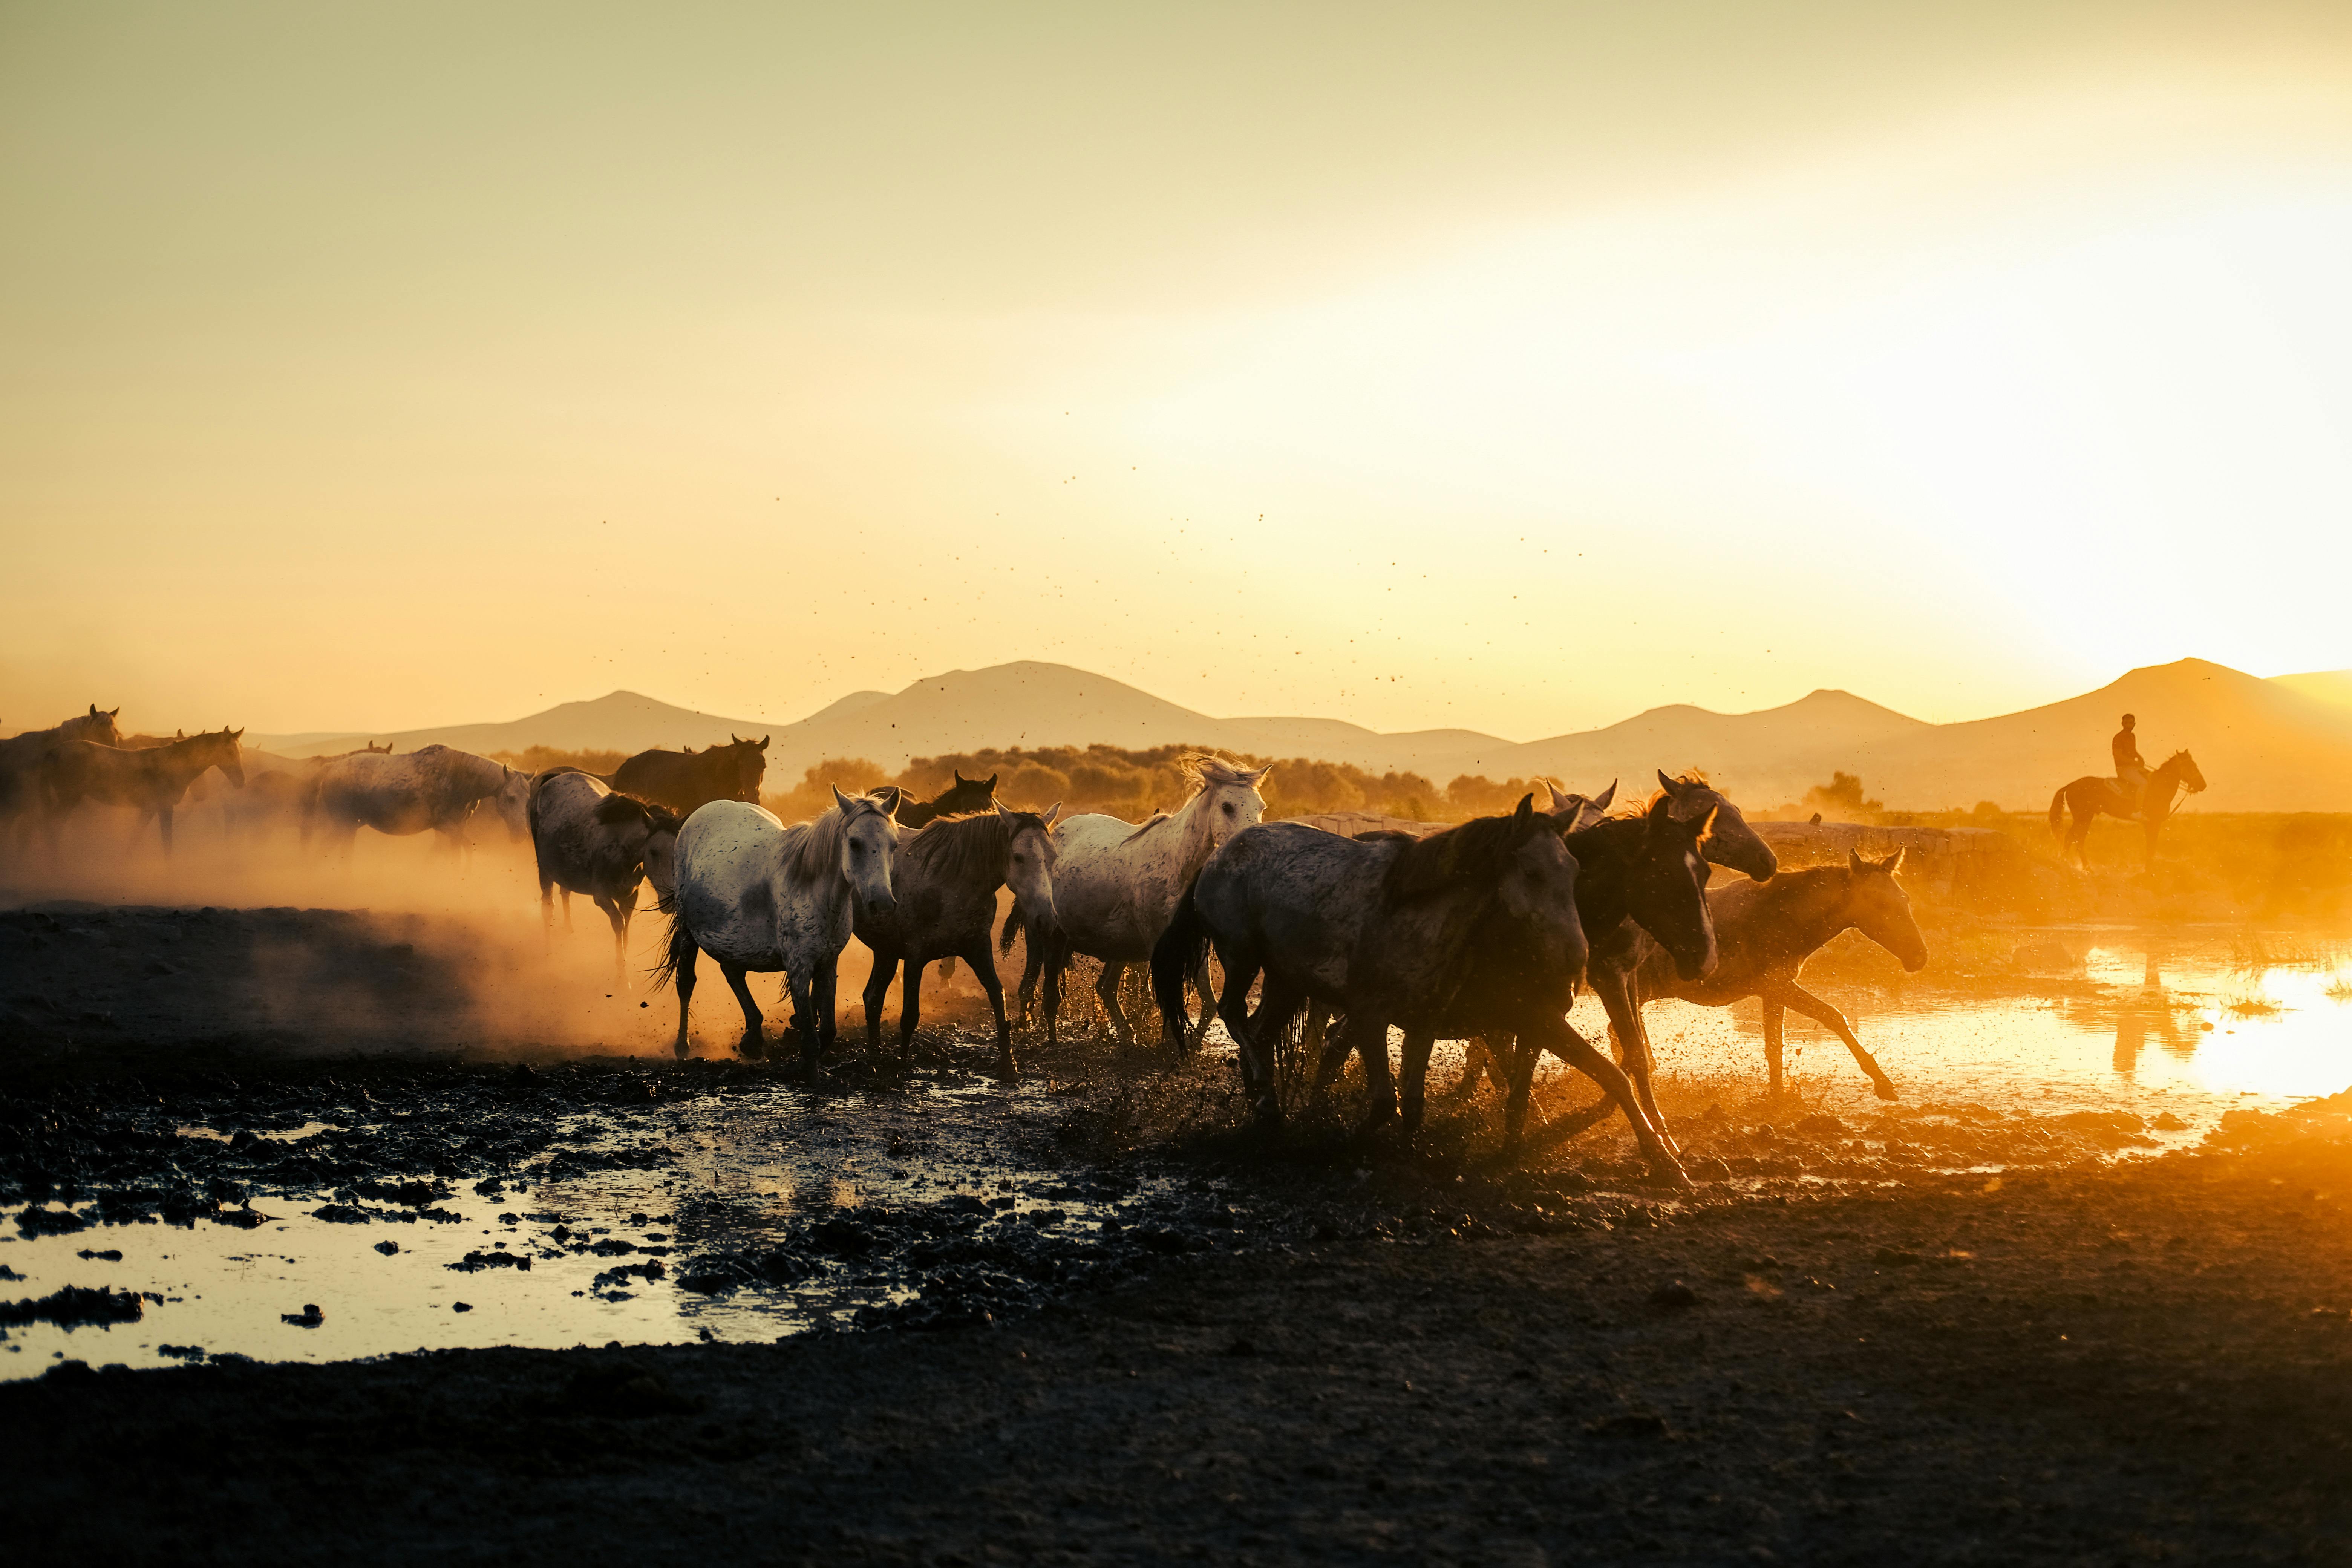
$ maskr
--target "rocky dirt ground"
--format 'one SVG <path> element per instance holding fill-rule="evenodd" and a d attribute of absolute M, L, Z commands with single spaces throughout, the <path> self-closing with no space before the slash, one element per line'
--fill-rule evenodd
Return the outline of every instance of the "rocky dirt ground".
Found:
<path fill-rule="evenodd" d="M 0 1389 L 12 1561 L 503 1562 L 593 1557 L 900 1563 L 1237 1561 L 2335 1563 L 2351 1550 L 2352 1096 L 2273 1116 L 2236 1113 L 2198 1148 L 2145 1156 L 2134 1128 L 1983 1106 L 1916 1108 L 1865 1127 L 1809 1121 L 1803 1107 L 1726 1099 L 1685 1131 L 1711 1178 L 1687 1200 L 1643 1185 L 1613 1142 L 1583 1140 L 1519 1167 L 1496 1162 L 1480 1115 L 1456 1112 L 1415 1151 L 1312 1127 L 1269 1149 L 1234 1130 L 1223 1068 L 1070 1045 L 1030 1053 L 1067 1109 L 1026 1134 L 1082 1188 L 1171 1194 L 1126 1228 L 1066 1245 L 1024 1239 L 990 1216 L 853 1211 L 782 1249 L 813 1268 L 841 1248 L 885 1254 L 932 1285 L 928 1307 L 773 1344 L 449 1352 L 331 1365 L 233 1363 L 138 1373 L 68 1364 Z M 546 1136 L 550 1104 L 611 1118 L 626 1150 L 634 1121 L 772 1070 L 716 1062 L 316 1059 L 282 1038 L 246 1039 L 198 1008 L 183 1025 L 16 1026 L 0 1060 L 0 1188 L 16 1215 L 147 1212 L 206 1224 L 278 1187 L 341 1184 L 359 1206 L 392 1207 L 581 1152 Z M 385 1136 L 192 1141 L 166 1131 L 183 1120 L 257 1131 L 350 1119 L 361 1103 Z M 848 1057 L 836 1071 L 835 1121 L 894 1094 L 890 1067 Z M 710 1269 L 787 1266 L 710 1245 Z"/>

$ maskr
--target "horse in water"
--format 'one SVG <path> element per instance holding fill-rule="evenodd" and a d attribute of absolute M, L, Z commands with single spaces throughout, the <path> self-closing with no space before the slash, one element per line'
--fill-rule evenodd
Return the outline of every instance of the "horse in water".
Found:
<path fill-rule="evenodd" d="M 852 797 L 835 788 L 835 807 L 810 822 L 786 826 L 763 807 L 735 801 L 710 802 L 688 816 L 677 839 L 670 932 L 654 984 L 675 979 L 680 1004 L 676 1055 L 688 1054 L 688 1023 L 698 953 L 709 952 L 718 963 L 744 1013 L 745 1031 L 738 1050 L 748 1058 L 762 1053 L 764 1022 L 744 980 L 747 972 L 785 972 L 805 1067 L 813 1075 L 835 1035 L 838 960 L 860 910 L 886 916 L 895 909 L 894 875 L 899 837 L 893 816 L 901 797 L 896 786 Z"/>
<path fill-rule="evenodd" d="M 1022 984 L 1024 1004 L 1041 965 L 1061 966 L 1073 952 L 1096 957 L 1103 963 L 1096 992 L 1115 1038 L 1132 1045 L 1135 1034 L 1118 1001 L 1118 983 L 1128 963 L 1149 963 L 1182 893 L 1213 853 L 1234 835 L 1259 822 L 1265 804 L 1258 787 L 1272 772 L 1271 765 L 1250 770 L 1216 756 L 1187 757 L 1182 765 L 1194 791 L 1176 811 L 1159 813 L 1139 826 L 1108 815 L 1087 814 L 1067 818 L 1055 827 L 1055 931 L 1042 943 L 1033 939 Z M 1215 1016 L 1204 966 L 1196 976 L 1203 1000 L 1202 1028 Z M 1048 1014 L 1049 1039 L 1055 1020 Z"/>
<path fill-rule="evenodd" d="M 531 776 L 527 793 L 527 816 L 536 862 L 544 926 L 551 942 L 554 920 L 553 890 L 562 888 L 566 931 L 571 929 L 570 900 L 574 891 L 587 896 L 608 918 L 614 936 L 616 977 L 625 987 L 627 931 L 649 860 L 666 858 L 683 821 L 667 808 L 613 791 L 594 775 L 574 768 L 554 768 Z"/>
<path fill-rule="evenodd" d="M 1582 814 L 1559 814 L 1563 842 L 1579 867 L 1575 895 L 1580 926 L 1588 945 L 1588 976 L 1597 932 L 1613 941 L 1622 929 L 1650 933 L 1679 973 L 1693 979 L 1709 971 L 1717 961 L 1714 929 L 1705 892 L 1710 868 L 1699 851 L 1710 824 L 1678 819 L 1670 800 L 1661 795 L 1643 815 L 1574 826 Z M 1632 1106 L 1642 1114 L 1627 1116 L 1639 1140 L 1646 1128 L 1670 1154 L 1675 1144 L 1637 1075 L 1593 1073 L 1592 1061 L 1600 1056 L 1564 1019 L 1573 997 L 1573 986 L 1556 1013 L 1540 1015 L 1531 1031 L 1487 1027 L 1448 1030 L 1441 1037 L 1517 1037 L 1516 1053 L 1507 1048 L 1506 1142 L 1516 1144 L 1523 1126 L 1538 1055 L 1547 1049 L 1602 1083 L 1612 1101 Z M 1365 1069 L 1377 1116 L 1385 1117 L 1391 1096 L 1383 1035 L 1352 1030 L 1324 1055 L 1318 1077 L 1318 1093 L 1326 1089 L 1353 1046 L 1366 1048 Z M 1432 1037 L 1408 1033 L 1403 1066 L 1404 1119 L 1408 1132 L 1418 1125 Z M 1629 1092 L 1621 1102 L 1615 1087 L 1622 1082 Z"/>
<path fill-rule="evenodd" d="M 1053 870 L 1056 856 L 1049 830 L 1060 809 L 1058 802 L 1043 814 L 1015 812 L 998 805 L 978 814 L 939 819 L 902 842 L 894 870 L 894 907 L 887 910 L 859 906 L 853 924 L 856 933 L 873 952 L 873 964 L 864 995 L 868 1048 L 878 1049 L 880 1011 L 893 977 L 905 963 L 898 1034 L 901 1055 L 908 1049 L 919 1018 L 924 967 L 935 957 L 961 957 L 968 963 L 989 997 L 996 1026 L 1000 1073 L 1009 1078 L 1018 1071 L 1001 984 L 989 948 L 998 888 L 1010 885 L 1018 900 L 1051 921 L 1055 906 Z"/>
<path fill-rule="evenodd" d="M 1848 1048 L 1883 1100 L 1898 1099 L 1897 1090 L 1839 1011 L 1799 984 L 1800 970 L 1815 952 L 1846 930 L 1858 930 L 1915 973 L 1926 965 L 1929 954 L 1906 896 L 1894 878 L 1903 859 L 1902 852 L 1879 861 L 1850 853 L 1846 864 L 1781 873 L 1766 884 L 1738 882 L 1709 889 L 1707 898 L 1717 942 L 1717 963 L 1704 977 L 1690 980 L 1678 973 L 1667 951 L 1644 934 L 1634 973 L 1634 1019 L 1648 1002 L 1668 997 L 1724 1008 L 1751 996 L 1761 997 L 1764 1040 L 1772 1094 L 1783 1091 L 1784 1014 L 1791 1010 L 1830 1027 Z M 1460 1093 L 1474 1089 L 1486 1059 L 1475 1047 Z M 1622 1034 L 1612 1027 L 1622 1061 L 1635 1061 Z M 1647 1063 L 1646 1041 L 1639 1060 Z"/>
<path fill-rule="evenodd" d="M 130 843 L 135 844 L 151 817 L 159 823 L 163 849 L 168 858 L 173 844 L 173 812 L 192 782 L 209 768 L 216 766 L 241 790 L 245 784 L 239 743 L 243 730 L 220 731 L 183 738 L 142 750 L 127 750 L 80 740 L 64 742 L 52 748 L 40 764 L 43 801 L 53 823 L 87 800 L 133 808 L 141 814 Z"/>
<path fill-rule="evenodd" d="M 959 771 L 953 771 L 953 784 L 929 802 L 908 802 L 896 817 L 902 830 L 921 829 L 940 817 L 963 815 L 989 810 L 994 804 L 994 790 L 1000 775 L 992 773 L 985 780 L 966 780 Z"/>
<path fill-rule="evenodd" d="M 348 856 L 361 826 L 391 836 L 408 836 L 430 830 L 439 834 L 453 851 L 464 848 L 464 829 L 481 801 L 514 795 L 519 778 L 526 794 L 529 778 L 493 760 L 437 743 L 398 755 L 363 752 L 333 758 L 314 773 L 304 805 L 301 837 L 307 845 L 314 826 L 323 822 L 331 847 Z"/>
<path fill-rule="evenodd" d="M 730 743 L 696 752 L 690 748 L 679 752 L 653 748 L 629 757 L 608 780 L 617 791 L 663 805 L 686 816 L 712 801 L 730 800 L 757 805 L 766 763 L 764 754 L 772 738 L 766 735 L 755 742 L 730 735 Z"/>
<path fill-rule="evenodd" d="M 2184 748 L 2151 772 L 2141 795 L 2140 811 L 2135 816 L 2116 779 L 2085 775 L 2060 788 L 2053 796 L 2048 816 L 2050 829 L 2061 841 L 2061 859 L 2071 850 L 2084 871 L 2090 870 L 2085 846 L 2091 827 L 2101 813 L 2141 823 L 2145 834 L 2147 867 L 2154 868 L 2158 837 L 2165 821 L 2175 812 L 2177 798 L 2183 789 L 2192 795 L 2203 792 L 2208 784 L 2189 752 Z M 2070 810 L 2073 819 L 2071 828 L 2063 824 Z"/>
<path fill-rule="evenodd" d="M 120 748 L 125 740 L 115 722 L 121 708 L 100 711 L 91 703 L 86 715 L 77 716 L 50 728 L 28 731 L 0 741 L 0 823 L 15 817 L 25 820 L 29 832 L 30 814 L 39 803 L 41 763 L 52 750 L 68 742 L 83 741 Z"/>

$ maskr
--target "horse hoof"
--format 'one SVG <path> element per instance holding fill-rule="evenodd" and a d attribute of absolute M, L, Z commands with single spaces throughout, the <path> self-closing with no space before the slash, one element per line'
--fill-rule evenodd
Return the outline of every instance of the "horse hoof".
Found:
<path fill-rule="evenodd" d="M 675 1043 L 674 1047 L 675 1057 L 678 1059 L 684 1059 L 688 1056 L 690 1047 L 688 1042 L 682 1039 Z"/>

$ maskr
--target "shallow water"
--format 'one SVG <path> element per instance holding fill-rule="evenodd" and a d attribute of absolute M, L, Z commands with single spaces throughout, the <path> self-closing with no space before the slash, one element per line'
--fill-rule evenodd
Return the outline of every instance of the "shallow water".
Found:
<path fill-rule="evenodd" d="M 948 1200 L 998 1205 L 958 1220 L 978 1240 L 1039 1232 L 1079 1260 L 1169 1195 L 1152 1184 L 1118 1187 L 1014 1152 L 1060 1107 L 1049 1085 L 1031 1079 L 1012 1092 L 950 1069 L 918 1073 L 904 1093 L 814 1096 L 778 1082 L 677 1103 L 620 1127 L 593 1109 L 565 1110 L 580 1148 L 658 1138 L 670 1152 L 654 1168 L 594 1171 L 481 1192 L 466 1183 L 436 1208 L 463 1219 L 341 1225 L 313 1216 L 328 1191 L 257 1193 L 252 1206 L 273 1217 L 249 1230 L 210 1222 L 98 1226 L 66 1236 L 0 1235 L 0 1262 L 23 1279 L 0 1282 L 0 1296 L 39 1298 L 68 1285 L 152 1293 L 141 1321 L 113 1326 L 9 1328 L 0 1348 L 0 1378 L 35 1375 L 62 1356 L 140 1366 L 173 1362 L 166 1346 L 266 1359 L 324 1361 L 443 1347 L 772 1339 L 845 1321 L 924 1288 L 923 1268 L 897 1260 L 826 1258 L 804 1279 L 710 1293 L 681 1287 L 677 1264 L 698 1252 L 778 1242 L 815 1216 L 877 1207 L 940 1215 Z M 2233 932 L 2070 928 L 2014 932 L 2017 943 L 2057 942 L 2081 963 L 2036 975 L 2015 964 L 1974 981 L 1925 975 L 1884 989 L 1832 976 L 1809 977 L 1813 990 L 1843 1010 L 1912 1107 L 1970 1102 L 2038 1112 L 2122 1109 L 2147 1120 L 2155 1149 L 2194 1142 L 2229 1110 L 2273 1108 L 2352 1087 L 2352 995 L 2323 946 L 2275 962 Z M 1728 1100 L 1763 1087 L 1758 1007 L 1718 1010 L 1664 1003 L 1650 1015 L 1663 1071 Z M 1810 1105 L 1852 1119 L 1877 1106 L 1866 1080 L 1827 1029 L 1789 1016 L 1791 1085 Z M 530 1266 L 451 1269 L 470 1252 L 502 1252 Z M 1596 1040 L 1606 1027 L 1589 995 L 1574 1018 Z M 597 1279 L 617 1267 L 656 1263 L 662 1277 Z M 188 1123 L 183 1137 L 221 1139 L 227 1129 Z M 316 1121 L 270 1135 L 287 1141 L 322 1130 Z M 1459 1054 L 1441 1047 L 1439 1077 L 1458 1068 Z"/>
<path fill-rule="evenodd" d="M 1005 1090 L 950 1071 L 891 1097 L 818 1097 L 780 1083 L 677 1106 L 656 1129 L 676 1157 L 657 1170 L 614 1169 L 510 1184 L 467 1184 L 424 1213 L 354 1225 L 315 1216 L 333 1197 L 328 1190 L 256 1193 L 250 1207 L 269 1216 L 250 1229 L 215 1221 L 93 1226 L 68 1236 L 0 1236 L 0 1262 L 23 1279 L 0 1284 L 0 1295 L 39 1299 L 68 1285 L 150 1293 L 140 1321 L 108 1325 L 9 1327 L 0 1346 L 0 1379 L 36 1375 L 62 1357 L 139 1366 L 236 1354 L 264 1360 L 328 1361 L 439 1348 L 771 1340 L 849 1321 L 859 1309 L 908 1299 L 917 1279 L 905 1268 L 840 1259 L 798 1284 L 707 1293 L 680 1287 L 677 1266 L 698 1252 L 782 1242 L 794 1223 L 870 1205 L 918 1209 L 957 1199 L 989 1205 L 982 1230 L 1045 1223 L 1077 1247 L 1151 1198 L 1156 1184 L 1089 1190 L 1009 1154 L 1008 1122 L 1049 1113 L 1054 1100 L 1045 1084 Z M 578 1148 L 598 1148 L 596 1116 L 577 1115 Z M 462 1268 L 468 1254 L 502 1254 L 528 1264 Z M 653 1263 L 662 1277 L 598 1279 L 615 1268 Z M 919 1127 L 933 1145 L 919 1154 L 892 1142 Z M 183 1124 L 182 1136 L 222 1141 L 220 1129 Z M 324 1127 L 315 1121 L 278 1138 L 289 1142 Z"/>

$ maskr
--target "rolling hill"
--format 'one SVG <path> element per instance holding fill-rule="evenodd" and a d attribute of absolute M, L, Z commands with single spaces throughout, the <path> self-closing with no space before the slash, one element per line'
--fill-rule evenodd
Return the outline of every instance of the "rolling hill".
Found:
<path fill-rule="evenodd" d="M 792 723 L 702 714 L 625 690 L 509 721 L 423 729 L 389 737 L 401 751 L 435 741 L 482 752 L 537 745 L 632 752 L 650 746 L 709 745 L 733 734 L 771 735 L 771 779 L 788 782 L 823 757 L 866 757 L 894 770 L 912 756 L 996 747 L 1105 743 L 1133 747 L 1181 742 L 1261 755 L 1318 757 L 1381 771 L 1412 769 L 1441 784 L 1459 773 L 1559 777 L 1574 788 L 1596 788 L 1617 777 L 1634 788 L 1658 769 L 1701 768 L 1738 798 L 1766 806 L 1793 801 L 1836 769 L 1861 774 L 1873 796 L 1913 810 L 1966 806 L 1987 798 L 2011 808 L 2038 808 L 2068 779 L 2105 769 L 2105 742 L 2121 711 L 2135 710 L 2149 760 L 2188 745 L 2210 781 L 2201 809 L 2352 811 L 2352 671 L 2262 679 L 2206 661 L 2189 659 L 2134 670 L 2098 690 L 2022 712 L 1940 726 L 1910 718 L 1842 690 L 1818 690 L 1792 704 L 1729 715 L 1681 704 L 1655 709 L 1607 727 L 1520 743 L 1459 729 L 1390 734 L 1312 716 L 1216 719 L 1070 666 L 1028 661 L 926 678 L 896 693 L 857 691 Z M 296 756 L 352 748 L 371 736 L 253 737 L 254 744 Z"/>

